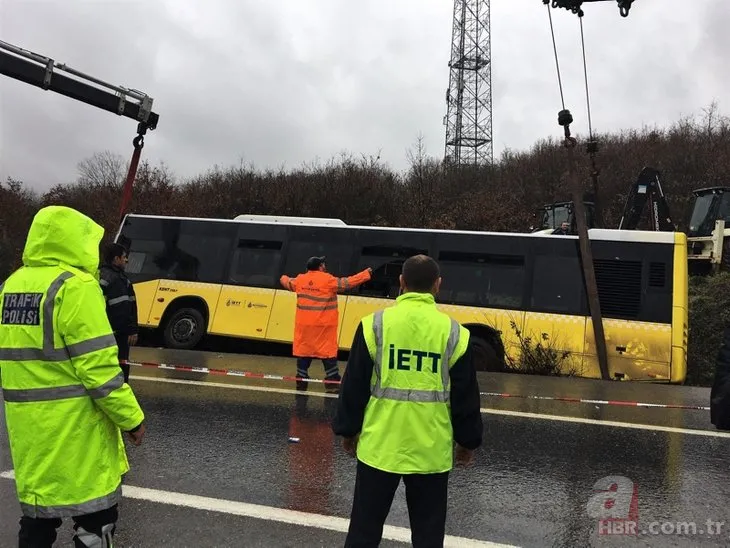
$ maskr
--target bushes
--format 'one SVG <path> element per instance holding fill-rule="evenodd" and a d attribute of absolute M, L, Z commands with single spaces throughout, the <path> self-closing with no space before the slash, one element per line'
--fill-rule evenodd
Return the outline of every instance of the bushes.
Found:
<path fill-rule="evenodd" d="M 552 376 L 576 376 L 580 371 L 572 363 L 570 352 L 557 349 L 547 333 L 540 333 L 537 340 L 523 334 L 513 320 L 510 324 L 520 343 L 520 351 L 517 360 L 506 355 L 507 368 L 509 372 L 524 374 Z"/>
<path fill-rule="evenodd" d="M 686 384 L 705 386 L 711 386 L 714 374 L 715 360 L 722 341 L 723 330 L 730 325 L 730 273 L 724 272 L 718 275 L 705 277 L 694 277 L 690 279 L 689 304 L 688 372 Z"/>

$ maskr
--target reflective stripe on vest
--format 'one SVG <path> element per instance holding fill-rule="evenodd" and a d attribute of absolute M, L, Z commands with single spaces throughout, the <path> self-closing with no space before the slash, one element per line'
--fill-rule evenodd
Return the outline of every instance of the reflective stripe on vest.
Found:
<path fill-rule="evenodd" d="M 120 485 L 117 489 L 108 495 L 79 504 L 59 506 L 45 506 L 33 505 L 21 502 L 20 504 L 23 515 L 33 518 L 52 518 L 61 515 L 69 517 L 75 515 L 88 514 L 104 510 L 120 502 L 122 497 L 122 489 Z"/>
<path fill-rule="evenodd" d="M 129 301 L 133 302 L 136 301 L 136 297 L 130 297 L 129 295 L 126 295 L 108 300 L 107 303 L 109 306 L 113 306 L 120 303 L 125 302 L 129 302 Z"/>
<path fill-rule="evenodd" d="M 105 335 L 83 341 L 57 350 L 54 343 L 55 337 L 53 324 L 54 318 L 55 299 L 65 280 L 73 276 L 71 272 L 63 272 L 49 286 L 43 306 L 43 348 L 0 348 L 0 361 L 49 361 L 54 362 L 67 360 L 115 345 L 116 341 L 112 334 Z"/>
<path fill-rule="evenodd" d="M 338 303 L 337 296 L 327 297 L 322 297 L 297 293 L 297 308 L 301 310 L 321 311 L 328 310 L 337 309 Z M 309 300 L 310 304 L 304 304 L 300 301 L 308 302 Z M 319 304 L 311 304 L 313 303 L 321 303 Z"/>
<path fill-rule="evenodd" d="M 88 390 L 81 384 L 47 388 L 19 389 L 9 389 L 3 388 L 3 397 L 6 402 L 33 402 L 50 401 L 88 396 L 94 399 L 99 399 L 107 396 L 114 390 L 122 386 L 124 382 L 124 377 L 122 371 L 119 374 L 104 384 L 94 389 Z"/>
<path fill-rule="evenodd" d="M 374 365 L 376 381 L 371 393 L 373 397 L 381 399 L 388 399 L 400 401 L 425 402 L 448 402 L 450 394 L 449 383 L 450 385 L 449 363 L 459 341 L 460 329 L 459 323 L 451 318 L 450 332 L 442 361 L 441 374 L 442 372 L 443 391 L 419 390 L 405 389 L 381 386 L 381 375 L 383 360 L 383 310 L 375 312 L 373 316 L 373 329 L 376 345 Z"/>

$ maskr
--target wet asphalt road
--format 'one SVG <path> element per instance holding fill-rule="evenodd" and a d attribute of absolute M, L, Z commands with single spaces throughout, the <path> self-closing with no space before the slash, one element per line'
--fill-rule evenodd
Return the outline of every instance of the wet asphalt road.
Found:
<path fill-rule="evenodd" d="M 471 468 L 455 470 L 451 476 L 447 534 L 519 546 L 726 546 L 730 540 L 728 461 L 730 457 L 730 436 L 716 435 L 706 411 L 651 409 L 484 397 L 484 445 Z M 131 383 L 147 415 L 148 433 L 143 446 L 128 448 L 132 468 L 124 485 L 189 495 L 194 495 L 348 518 L 354 484 L 355 462 L 341 450 L 329 427 L 336 399 L 323 394 L 321 385 L 311 385 L 306 394 L 296 393 L 291 383 L 134 367 Z M 117 546 L 342 546 L 345 535 L 341 532 L 125 497 L 117 537 Z M 485 391 L 708 406 L 709 389 L 565 379 L 479 374 L 480 387 Z M 607 475 L 625 475 L 637 484 L 640 530 L 652 522 L 696 522 L 698 530 L 705 530 L 707 519 L 726 522 L 721 534 L 613 536 L 598 536 L 597 521 L 585 511 L 595 481 Z M 131 356 L 137 360 L 291 374 L 294 361 L 278 358 L 161 351 L 137 347 Z M 11 479 L 0 479 L 0 547 L 16 545 L 18 510 Z M 387 524 L 409 527 L 402 485 L 392 506 Z M 620 428 L 612 425 L 553 420 L 559 416 L 648 425 L 640 428 Z M 0 432 L 0 471 L 12 469 L 3 428 Z M 711 435 L 655 430 L 651 425 L 702 430 Z M 65 542 L 71 536 L 68 522 L 59 532 Z M 311 375 L 321 377 L 321 363 L 313 362 Z M 300 443 L 288 443 L 289 436 L 300 437 Z M 171 503 L 181 502 L 183 495 L 173 495 Z M 385 541 L 382 546 L 404 545 Z"/>

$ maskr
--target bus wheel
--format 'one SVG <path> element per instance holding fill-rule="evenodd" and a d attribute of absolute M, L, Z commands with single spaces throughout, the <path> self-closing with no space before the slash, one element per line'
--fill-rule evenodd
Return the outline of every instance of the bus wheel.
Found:
<path fill-rule="evenodd" d="M 164 341 L 166 347 L 174 349 L 191 349 L 195 347 L 201 339 L 205 332 L 205 321 L 202 313 L 195 308 L 182 308 L 172 314 L 167 322 L 164 329 Z"/>
<path fill-rule="evenodd" d="M 476 371 L 497 372 L 505 371 L 503 365 L 498 358 L 495 349 L 485 339 L 476 336 L 472 336 L 471 341 L 474 363 Z"/>

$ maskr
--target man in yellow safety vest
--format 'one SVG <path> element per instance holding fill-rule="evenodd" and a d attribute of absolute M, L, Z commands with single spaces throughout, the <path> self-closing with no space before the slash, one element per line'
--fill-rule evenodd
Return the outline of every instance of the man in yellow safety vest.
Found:
<path fill-rule="evenodd" d="M 107 317 L 104 297 L 96 276 L 103 228 L 79 212 L 67 207 L 51 206 L 39 210 L 31 224 L 23 254 L 23 266 L 0 285 L 0 370 L 7 428 L 21 513 L 19 547 L 51 547 L 64 517 L 73 517 L 75 547 L 106 548 L 111 546 L 117 519 L 117 504 L 121 498 L 121 477 L 129 468 L 121 431 L 126 431 L 134 445 L 139 445 L 145 432 L 144 415 L 120 368 L 115 339 Z"/>
<path fill-rule="evenodd" d="M 401 477 L 404 481 L 414 547 L 442 546 L 445 534 L 448 476 L 453 464 L 454 442 L 457 464 L 468 464 L 482 441 L 482 426 L 479 389 L 469 344 L 469 331 L 436 307 L 435 300 L 441 281 L 438 264 L 430 257 L 418 255 L 404 261 L 400 282 L 402 292 L 394 306 L 364 317 L 357 329 L 342 382 L 333 430 L 344 438 L 343 444 L 346 451 L 357 458 L 357 474 L 350 524 L 345 547 L 378 546 L 382 536 L 383 526 Z"/>

